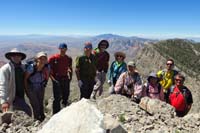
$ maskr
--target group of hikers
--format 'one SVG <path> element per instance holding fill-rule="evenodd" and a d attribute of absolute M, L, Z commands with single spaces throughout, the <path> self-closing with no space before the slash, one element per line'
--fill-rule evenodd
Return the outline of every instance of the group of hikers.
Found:
<path fill-rule="evenodd" d="M 106 75 L 108 75 L 108 84 L 110 85 L 109 92 L 111 94 L 120 94 L 130 98 L 133 102 L 139 103 L 141 98 L 147 96 L 154 99 L 158 99 L 166 102 L 172 105 L 175 109 L 178 116 L 183 116 L 187 114 L 190 109 L 193 102 L 192 95 L 189 89 L 184 85 L 185 77 L 173 69 L 174 65 L 174 61 L 172 59 L 168 59 L 166 63 L 166 69 L 150 73 L 147 79 L 147 83 L 143 84 L 141 78 L 134 61 L 125 62 L 126 55 L 122 52 L 116 52 L 114 55 L 115 59 L 111 64 L 109 69 L 110 54 L 106 50 L 109 46 L 109 42 L 106 40 L 101 40 L 98 45 L 94 50 L 91 42 L 86 42 L 84 45 L 84 53 L 76 58 L 75 63 L 75 70 L 78 86 L 80 89 L 80 98 L 96 99 L 97 95 L 101 96 L 103 92 L 103 86 L 106 80 Z M 73 73 L 72 64 L 72 58 L 66 54 L 68 48 L 66 43 L 61 43 L 58 48 L 60 52 L 48 58 L 47 53 L 43 52 L 38 52 L 32 60 L 27 60 L 25 64 L 21 62 L 26 58 L 26 54 L 15 48 L 5 54 L 5 57 L 10 61 L 0 68 L 0 103 L 2 112 L 6 112 L 9 110 L 21 110 L 31 116 L 33 111 L 34 119 L 42 121 L 45 119 L 44 108 L 44 100 L 45 88 L 50 77 L 52 81 L 53 89 L 53 114 L 54 114 L 60 111 L 62 107 L 69 105 L 70 85 Z M 25 100 L 25 94 L 26 94 L 30 102 L 32 110 Z"/>

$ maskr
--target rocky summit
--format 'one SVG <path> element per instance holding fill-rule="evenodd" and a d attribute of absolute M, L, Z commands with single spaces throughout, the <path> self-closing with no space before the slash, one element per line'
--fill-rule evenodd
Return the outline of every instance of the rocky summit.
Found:
<path fill-rule="evenodd" d="M 157 100 L 151 99 L 147 97 L 142 98 L 140 104 L 137 104 L 125 97 L 120 95 L 111 95 L 111 96 L 93 101 L 83 99 L 63 109 L 58 113 L 51 117 L 47 116 L 46 120 L 41 123 L 30 118 L 24 113 L 20 111 L 17 111 L 13 113 L 8 112 L 8 115 L 0 114 L 1 120 L 0 133 L 29 133 L 27 132 L 36 133 L 34 132 L 43 133 L 64 133 L 68 132 L 75 133 L 129 133 L 141 132 L 145 133 L 158 132 L 166 133 L 170 132 L 174 133 L 191 132 L 195 133 L 200 132 L 200 113 L 193 114 L 189 114 L 182 118 L 176 117 L 174 108 L 168 104 L 164 102 Z M 6 116 L 12 120 L 4 121 L 5 116 Z"/>

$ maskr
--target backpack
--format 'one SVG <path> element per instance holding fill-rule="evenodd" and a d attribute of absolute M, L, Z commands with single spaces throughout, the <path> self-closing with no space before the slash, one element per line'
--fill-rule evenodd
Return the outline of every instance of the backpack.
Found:
<path fill-rule="evenodd" d="M 36 68 L 36 62 L 34 58 L 31 58 L 27 60 L 25 64 L 25 69 L 26 71 L 28 67 L 31 66 L 33 67 L 33 71 L 30 75 L 28 79 L 28 83 L 32 84 L 31 83 L 30 78 L 32 77 L 38 72 Z M 41 72 L 40 72 L 43 76 L 44 78 L 42 82 L 41 83 L 43 87 L 46 87 L 48 80 L 49 77 L 48 74 L 50 70 L 50 68 L 49 64 L 45 64 L 45 65 Z"/>
<path fill-rule="evenodd" d="M 186 88 L 183 88 L 183 92 L 182 93 L 179 89 L 179 92 L 176 92 L 174 93 L 175 86 L 172 86 L 170 89 L 169 99 L 172 106 L 173 106 L 177 109 L 176 110 L 180 111 L 184 111 L 185 110 L 187 106 L 187 102 L 186 97 L 185 97 L 187 92 Z M 177 95 L 176 96 L 173 100 L 171 95 L 173 94 Z M 182 98 L 181 96 L 182 94 Z M 181 103 L 183 104 L 180 104 Z"/>
<path fill-rule="evenodd" d="M 150 93 L 153 94 L 160 94 L 161 90 L 161 86 L 162 87 L 160 83 L 158 85 L 158 92 L 156 93 Z M 149 83 L 147 83 L 146 89 L 146 93 L 148 97 L 149 95 Z"/>

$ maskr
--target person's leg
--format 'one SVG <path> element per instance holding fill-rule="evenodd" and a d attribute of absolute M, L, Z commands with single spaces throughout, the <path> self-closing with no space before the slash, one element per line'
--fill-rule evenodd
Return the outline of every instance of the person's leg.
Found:
<path fill-rule="evenodd" d="M 80 88 L 80 100 L 83 98 L 85 98 L 85 88 L 84 90 L 85 86 L 85 82 L 83 81 L 82 80 L 83 83 L 81 87 Z"/>
<path fill-rule="evenodd" d="M 95 78 L 96 84 L 94 86 L 93 91 L 91 97 L 91 98 L 96 99 L 96 96 L 97 90 L 98 92 L 101 86 L 101 73 L 99 72 L 98 71 Z"/>
<path fill-rule="evenodd" d="M 28 115 L 31 117 L 32 116 L 32 112 L 30 106 L 26 103 L 24 98 L 22 98 L 16 97 L 13 103 L 13 109 L 15 110 L 19 110 L 23 111 Z"/>
<path fill-rule="evenodd" d="M 83 84 L 80 89 L 81 93 L 80 99 L 83 98 L 90 99 L 89 88 L 89 81 L 87 80 L 82 80 Z M 93 88 L 92 87 L 92 89 L 93 89 Z M 92 92 L 91 91 L 91 93 L 92 93 Z"/>
<path fill-rule="evenodd" d="M 103 72 L 101 74 L 100 81 L 101 79 L 101 84 L 99 88 L 99 96 L 101 96 L 103 92 L 103 86 L 105 82 L 106 78 L 106 74 L 107 73 Z"/>
<path fill-rule="evenodd" d="M 33 111 L 34 119 L 35 119 L 39 120 L 40 112 L 39 106 L 38 91 L 41 91 L 38 89 L 29 89 L 29 97 L 28 97 Z"/>
<path fill-rule="evenodd" d="M 45 119 L 44 110 L 44 105 L 43 101 L 44 103 L 44 98 L 45 88 L 40 88 L 42 89 L 38 91 L 38 100 L 39 104 L 38 102 L 39 106 L 39 110 L 40 114 L 39 112 L 40 116 L 39 117 L 41 118 L 39 118 L 41 122 L 42 121 Z"/>
<path fill-rule="evenodd" d="M 88 81 L 87 86 L 86 90 L 87 88 L 86 98 L 90 99 L 88 98 L 90 98 L 93 91 L 93 89 L 95 84 L 95 80 L 91 80 L 89 81 Z"/>
<path fill-rule="evenodd" d="M 60 85 L 60 81 L 58 82 L 53 81 L 53 98 L 54 96 L 53 105 L 53 114 L 54 114 L 60 111 L 60 104 L 61 98 Z"/>
<path fill-rule="evenodd" d="M 61 87 L 62 94 L 61 92 L 62 98 L 62 103 L 64 107 L 67 106 L 68 102 L 68 98 L 70 93 L 70 87 L 69 82 L 70 84 L 69 80 L 62 80 Z"/>

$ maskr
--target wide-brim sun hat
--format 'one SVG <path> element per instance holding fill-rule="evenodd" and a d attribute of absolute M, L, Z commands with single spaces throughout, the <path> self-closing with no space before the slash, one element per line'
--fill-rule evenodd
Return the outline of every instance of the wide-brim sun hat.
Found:
<path fill-rule="evenodd" d="M 122 52 L 118 51 L 117 53 L 116 51 L 114 55 L 116 59 L 118 55 L 119 57 L 119 55 L 123 57 L 124 60 L 126 58 L 126 54 Z"/>
<path fill-rule="evenodd" d="M 26 54 L 20 51 L 16 48 L 13 48 L 13 49 L 5 54 L 5 56 L 8 60 L 12 59 L 10 57 L 17 54 L 21 56 L 22 57 L 21 60 L 24 60 L 26 58 Z"/>
<path fill-rule="evenodd" d="M 103 42 L 104 43 L 106 44 L 106 50 L 109 46 L 109 42 L 106 40 L 101 40 L 98 45 L 98 47 L 99 49 Z"/>
<path fill-rule="evenodd" d="M 47 53 L 46 53 L 42 51 L 42 52 L 37 53 L 35 57 L 37 59 L 41 57 L 46 57 L 47 59 Z"/>
<path fill-rule="evenodd" d="M 150 81 L 150 77 L 151 79 L 152 77 L 158 79 L 159 79 L 156 73 L 152 72 L 153 73 L 150 73 L 147 79 L 149 81 Z"/>

